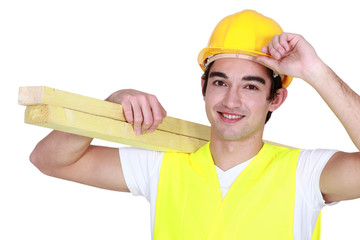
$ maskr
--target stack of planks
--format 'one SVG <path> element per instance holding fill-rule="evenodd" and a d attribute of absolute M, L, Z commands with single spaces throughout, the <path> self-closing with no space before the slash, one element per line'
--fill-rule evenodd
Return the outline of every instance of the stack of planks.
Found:
<path fill-rule="evenodd" d="M 25 123 L 36 125 L 75 134 L 114 142 L 152 150 L 165 151 L 175 151 L 191 153 L 194 152 L 210 140 L 210 127 L 203 125 L 171 117 L 166 117 L 155 132 L 138 135 L 134 133 L 132 125 L 126 122 L 121 105 L 114 103 L 63 91 L 47 87 L 36 86 L 34 87 L 20 87 L 18 100 L 19 104 L 26 106 L 25 117 Z M 279 144 L 265 141 L 269 143 L 282 146 Z"/>
<path fill-rule="evenodd" d="M 114 103 L 63 91 L 47 87 L 19 87 L 18 104 L 27 106 L 25 113 L 25 123 L 36 125 L 62 131 L 85 136 L 152 150 L 167 151 L 193 152 L 205 144 L 210 138 L 210 128 L 207 126 L 170 117 L 166 117 L 155 132 L 138 135 L 134 133 L 132 125 L 126 122 L 121 105 Z"/>

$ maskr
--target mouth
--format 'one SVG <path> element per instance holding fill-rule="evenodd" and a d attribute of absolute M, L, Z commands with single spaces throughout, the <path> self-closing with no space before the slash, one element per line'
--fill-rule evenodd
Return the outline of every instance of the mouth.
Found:
<path fill-rule="evenodd" d="M 218 112 L 223 119 L 226 120 L 232 120 L 234 121 L 239 120 L 245 117 L 244 115 L 233 114 L 221 112 Z"/>

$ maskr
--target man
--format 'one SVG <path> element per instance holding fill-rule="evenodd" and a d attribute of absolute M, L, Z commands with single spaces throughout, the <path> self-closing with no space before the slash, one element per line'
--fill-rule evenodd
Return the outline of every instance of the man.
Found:
<path fill-rule="evenodd" d="M 301 78 L 315 88 L 342 123 L 356 146 L 360 150 L 360 97 L 354 92 L 326 65 L 319 58 L 310 44 L 300 35 L 284 33 L 276 22 L 253 11 L 247 10 L 224 18 L 215 29 L 208 46 L 199 55 L 199 63 L 205 71 L 202 82 L 206 112 L 211 125 L 211 141 L 193 154 L 165 153 L 134 149 L 117 149 L 90 145 L 92 139 L 54 131 L 38 144 L 31 155 L 31 161 L 43 172 L 49 175 L 102 188 L 120 191 L 129 191 L 136 195 L 144 195 L 151 204 L 152 232 L 154 239 L 319 239 L 318 215 L 325 204 L 360 197 L 360 153 L 346 153 L 329 150 L 291 150 L 264 144 L 262 139 L 264 127 L 272 112 L 279 108 L 288 96 L 286 88 L 291 81 L 291 76 Z M 126 120 L 132 123 L 137 134 L 154 131 L 167 113 L 154 96 L 132 90 L 114 92 L 107 100 L 123 104 Z"/>

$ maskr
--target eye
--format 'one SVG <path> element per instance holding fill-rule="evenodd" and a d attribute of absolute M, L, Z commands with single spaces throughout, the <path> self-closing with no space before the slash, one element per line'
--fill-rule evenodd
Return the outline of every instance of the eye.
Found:
<path fill-rule="evenodd" d="M 245 88 L 251 90 L 259 90 L 257 89 L 259 88 L 254 85 L 246 85 Z"/>
<path fill-rule="evenodd" d="M 223 81 L 219 80 L 215 80 L 213 83 L 213 85 L 218 86 L 226 86 L 226 83 Z"/>

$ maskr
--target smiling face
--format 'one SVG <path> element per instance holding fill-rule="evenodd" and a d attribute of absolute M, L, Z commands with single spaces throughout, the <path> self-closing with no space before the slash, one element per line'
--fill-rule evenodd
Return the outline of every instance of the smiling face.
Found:
<path fill-rule="evenodd" d="M 271 84 L 267 69 L 263 66 L 257 63 L 247 60 L 241 59 L 230 58 L 216 60 L 213 64 L 209 73 L 208 81 L 204 98 L 206 107 L 206 112 L 211 125 L 212 139 L 217 138 L 225 140 L 239 140 L 255 136 L 262 137 L 266 116 L 269 111 L 273 111 L 280 106 L 284 99 L 280 102 L 276 97 L 274 101 L 269 101 L 268 98 Z"/>

